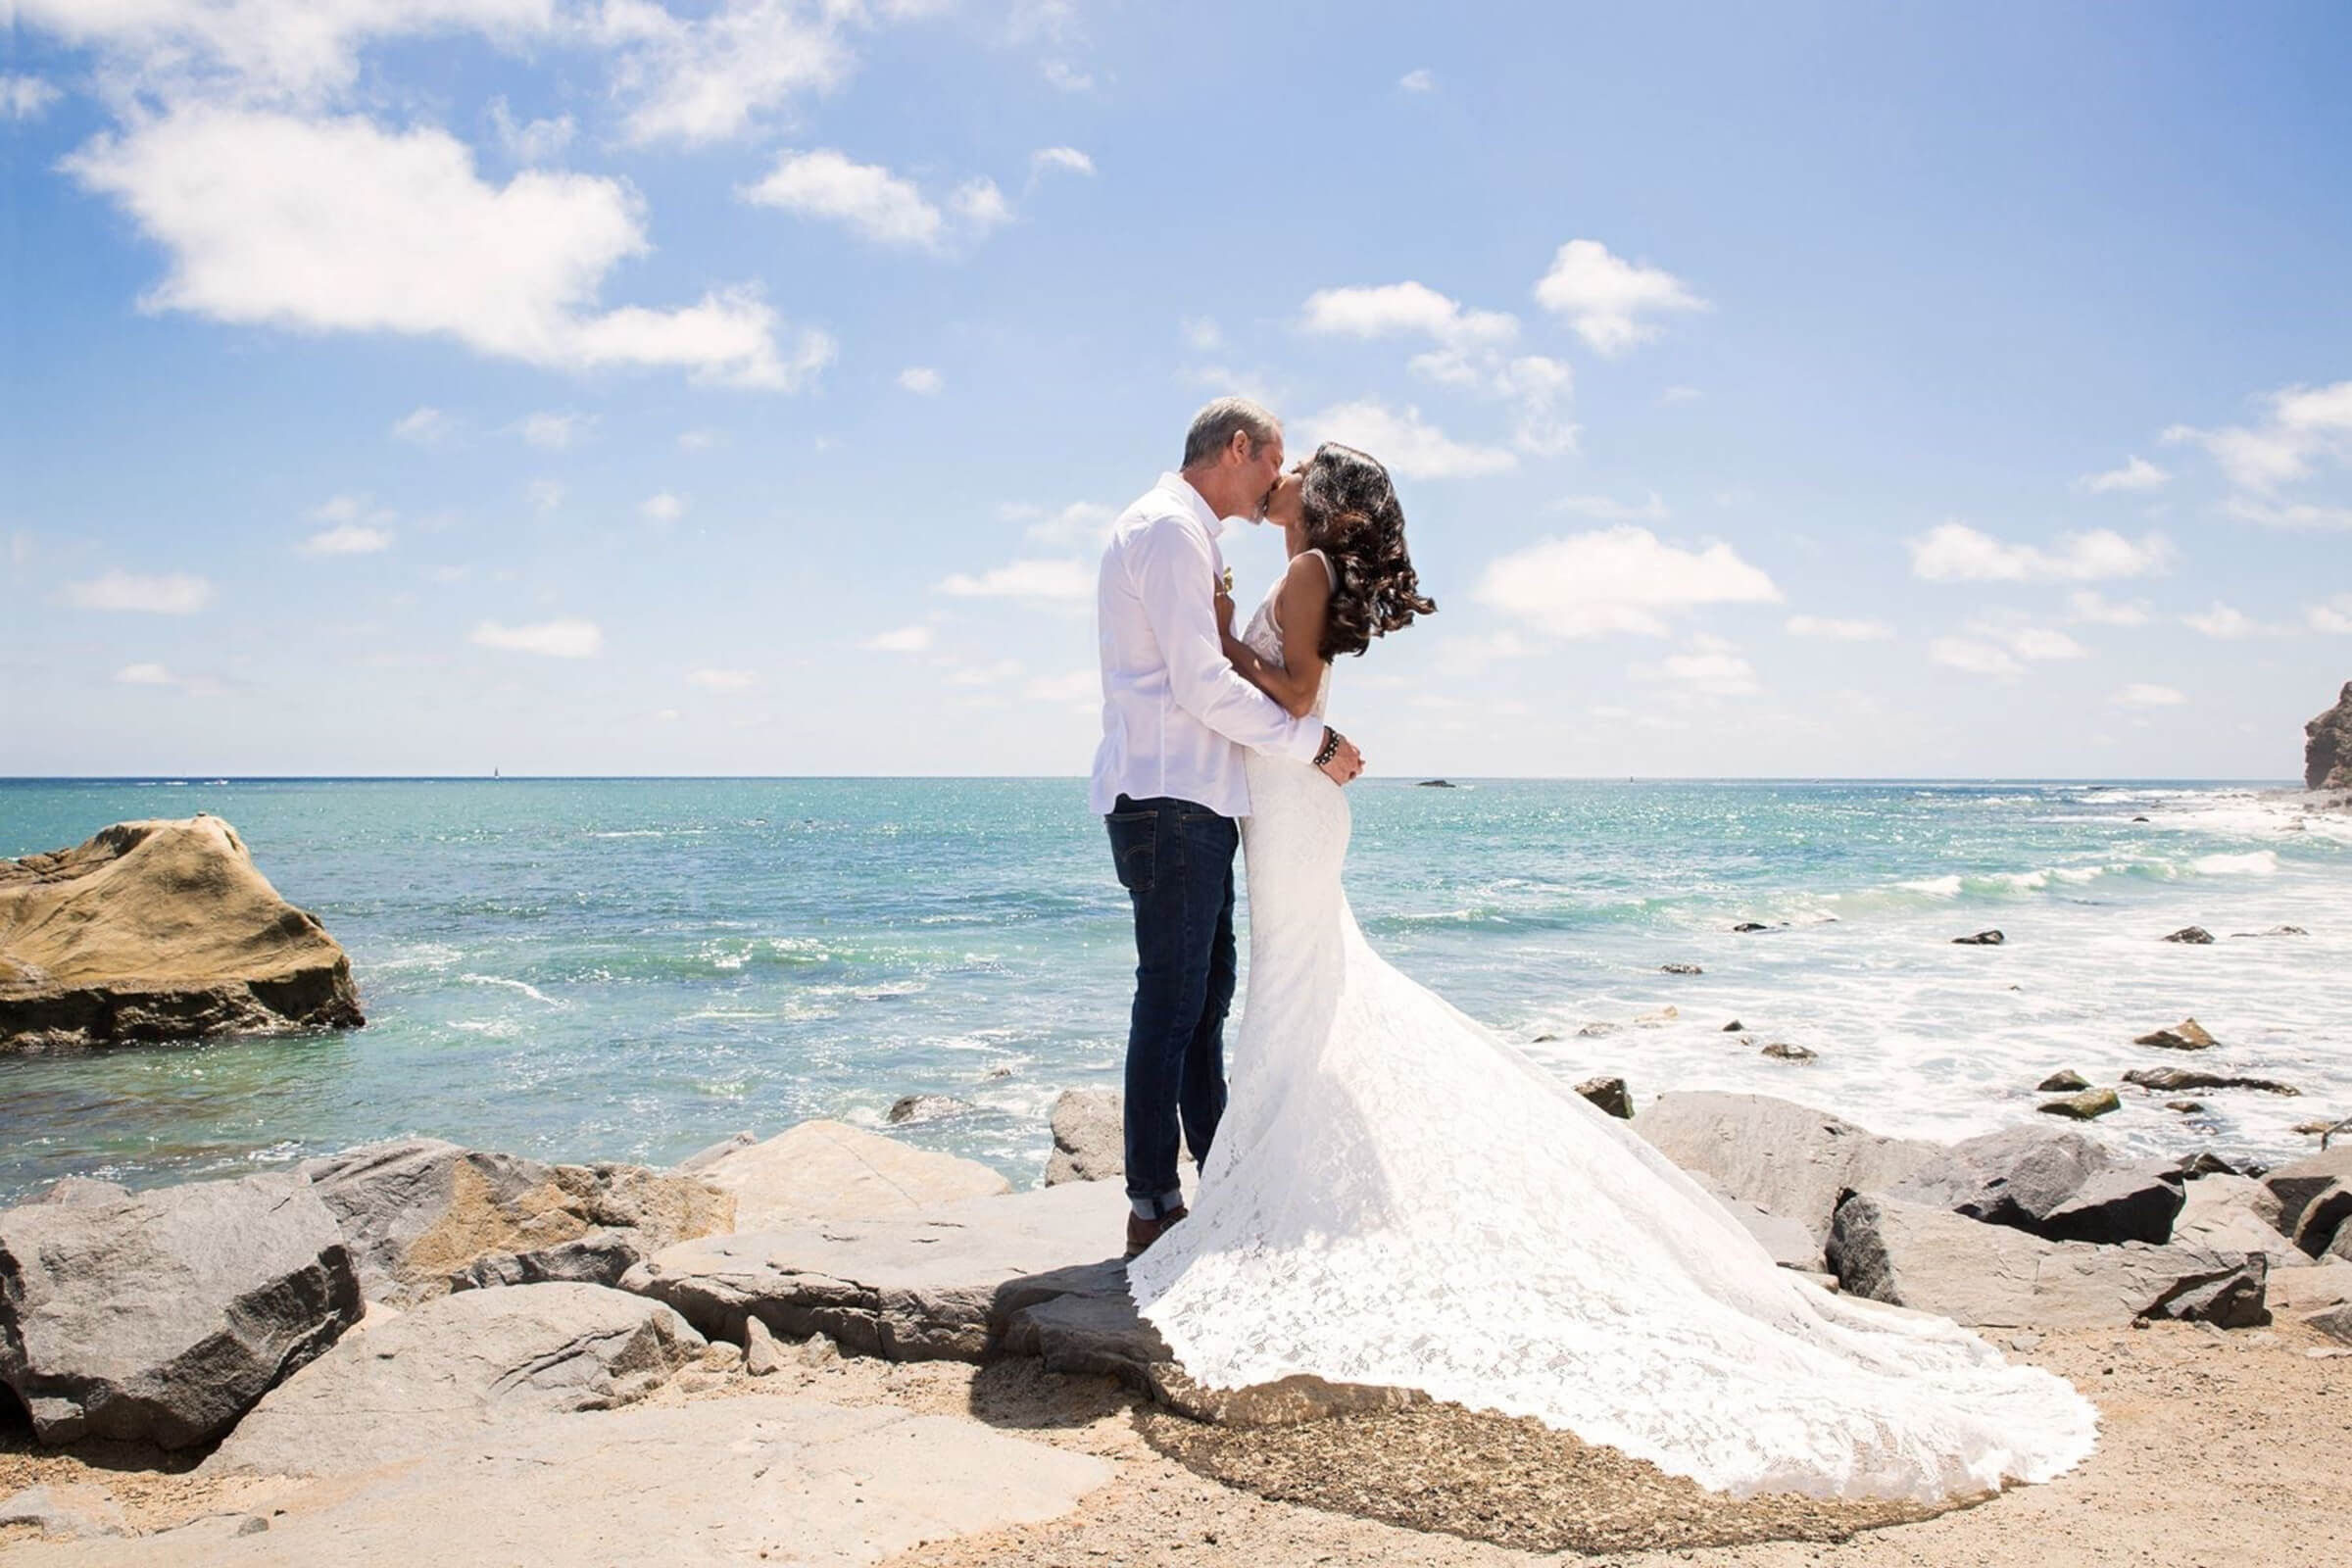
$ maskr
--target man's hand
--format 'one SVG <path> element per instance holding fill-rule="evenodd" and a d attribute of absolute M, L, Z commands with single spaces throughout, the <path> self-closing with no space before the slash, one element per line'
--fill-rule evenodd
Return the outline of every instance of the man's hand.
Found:
<path fill-rule="evenodd" d="M 1337 752 L 1330 760 L 1320 764 L 1320 769 L 1338 785 L 1345 786 L 1360 774 L 1364 765 L 1362 756 L 1354 743 L 1342 736 Z"/>

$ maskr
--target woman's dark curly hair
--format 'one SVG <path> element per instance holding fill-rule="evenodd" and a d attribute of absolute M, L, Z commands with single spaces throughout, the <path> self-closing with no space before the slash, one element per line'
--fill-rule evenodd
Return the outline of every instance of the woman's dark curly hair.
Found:
<path fill-rule="evenodd" d="M 1386 468 L 1363 451 L 1326 441 L 1301 467 L 1301 502 L 1307 541 L 1330 556 L 1338 579 L 1327 612 L 1319 655 L 1327 662 L 1341 654 L 1362 655 L 1372 638 L 1408 626 L 1416 616 L 1435 612 L 1435 603 L 1418 592 L 1418 578 L 1407 554 L 1402 512 Z"/>

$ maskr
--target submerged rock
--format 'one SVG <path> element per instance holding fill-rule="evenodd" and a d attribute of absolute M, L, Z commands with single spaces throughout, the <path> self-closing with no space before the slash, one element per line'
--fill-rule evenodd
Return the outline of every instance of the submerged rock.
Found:
<path fill-rule="evenodd" d="M 2311 719 L 2306 725 L 2305 785 L 2310 790 L 2352 788 L 2352 682 L 2346 683 L 2334 707 Z"/>
<path fill-rule="evenodd" d="M 1622 1119 L 1632 1119 L 1635 1113 L 1627 1084 L 1621 1076 L 1603 1076 L 1587 1080 L 1576 1085 L 1577 1093 L 1607 1114 Z"/>
<path fill-rule="evenodd" d="M 1670 974 L 1694 976 L 1704 973 L 1702 966 L 1693 963 L 1678 962 L 1668 962 L 1660 965 L 1661 971 Z"/>
<path fill-rule="evenodd" d="M 2045 1079 L 2036 1086 L 2037 1093 L 2069 1093 L 2088 1089 L 2093 1086 L 2080 1074 L 2071 1070 L 2062 1070 Z"/>
<path fill-rule="evenodd" d="M 228 1032 L 302 1027 L 355 1027 L 365 1022 L 347 956 L 315 917 L 287 903 L 259 871 L 235 830 L 220 818 L 201 815 L 189 819 L 136 821 L 113 825 L 75 848 L 0 862 L 0 1052 L 77 1048 L 121 1042 L 182 1039 Z"/>
<path fill-rule="evenodd" d="M 362 1297 L 353 1259 L 331 1213 L 299 1176 L 273 1175 L 186 1185 L 102 1201 L 28 1205 L 0 1212 L 0 1382 L 14 1390 L 46 1444 L 99 1437 L 184 1448 L 219 1437 L 278 1382 L 325 1351 L 362 1314 Z"/>
<path fill-rule="evenodd" d="M 1791 1062 L 1807 1062 L 1817 1059 L 1818 1053 L 1806 1047 L 1783 1042 L 1774 1042 L 1762 1047 L 1760 1055 Z"/>
<path fill-rule="evenodd" d="M 2213 1048 L 2218 1043 L 2192 1016 L 2173 1028 L 2157 1030 L 2135 1038 L 2133 1044 L 2177 1051 L 2199 1051 Z"/>
<path fill-rule="evenodd" d="M 2180 929 L 2165 936 L 2161 940 L 2168 943 L 2190 945 L 2211 945 L 2215 940 L 2210 932 L 2201 927 L 2192 925 Z"/>
<path fill-rule="evenodd" d="M 1953 945 L 1996 946 L 2005 944 L 2005 934 L 1999 929 L 1987 929 L 1971 935 L 1952 939 Z"/>
<path fill-rule="evenodd" d="M 2301 1091 L 2286 1084 L 2257 1077 L 2218 1074 L 2188 1069 L 2167 1067 L 2132 1069 L 2123 1075 L 2125 1082 L 2160 1092 L 2171 1093 L 2213 1089 L 2245 1088 L 2285 1096 L 2297 1096 Z"/>
<path fill-rule="evenodd" d="M 1043 1181 L 1048 1187 L 1073 1181 L 1124 1180 L 1124 1151 L 1123 1093 L 1111 1090 L 1081 1089 L 1065 1091 L 1057 1098 L 1050 1117 L 1054 1146 Z"/>
<path fill-rule="evenodd" d="M 2113 1088 L 2099 1087 L 2085 1090 L 2058 1100 L 2043 1102 L 2036 1107 L 2040 1112 L 2080 1120 L 2089 1120 L 2121 1109 L 2121 1100 Z"/>
<path fill-rule="evenodd" d="M 934 1120 L 963 1113 L 974 1108 L 966 1102 L 950 1097 L 934 1095 L 908 1095 L 895 1102 L 886 1114 L 886 1121 L 894 1125 Z"/>

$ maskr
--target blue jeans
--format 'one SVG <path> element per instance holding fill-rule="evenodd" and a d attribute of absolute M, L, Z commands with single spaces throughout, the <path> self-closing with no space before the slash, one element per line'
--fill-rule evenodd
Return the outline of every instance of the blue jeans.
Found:
<path fill-rule="evenodd" d="M 1133 905 L 1138 964 L 1125 1069 L 1124 1145 L 1127 1194 L 1138 1213 L 1152 1218 L 1182 1204 L 1177 1168 L 1179 1129 L 1196 1161 L 1204 1162 L 1226 1102 L 1222 1031 L 1236 987 L 1234 858 L 1239 844 L 1238 822 L 1196 803 L 1166 797 L 1135 801 L 1122 794 L 1105 819 L 1118 877 Z"/>

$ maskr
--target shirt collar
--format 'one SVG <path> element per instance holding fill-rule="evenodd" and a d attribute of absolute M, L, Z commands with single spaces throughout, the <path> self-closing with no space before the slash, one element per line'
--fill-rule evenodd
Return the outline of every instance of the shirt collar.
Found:
<path fill-rule="evenodd" d="M 1169 494 L 1187 506 L 1206 529 L 1212 539 L 1221 536 L 1227 527 L 1225 522 L 1193 485 L 1178 472 L 1165 472 L 1160 477 L 1157 488 Z"/>

